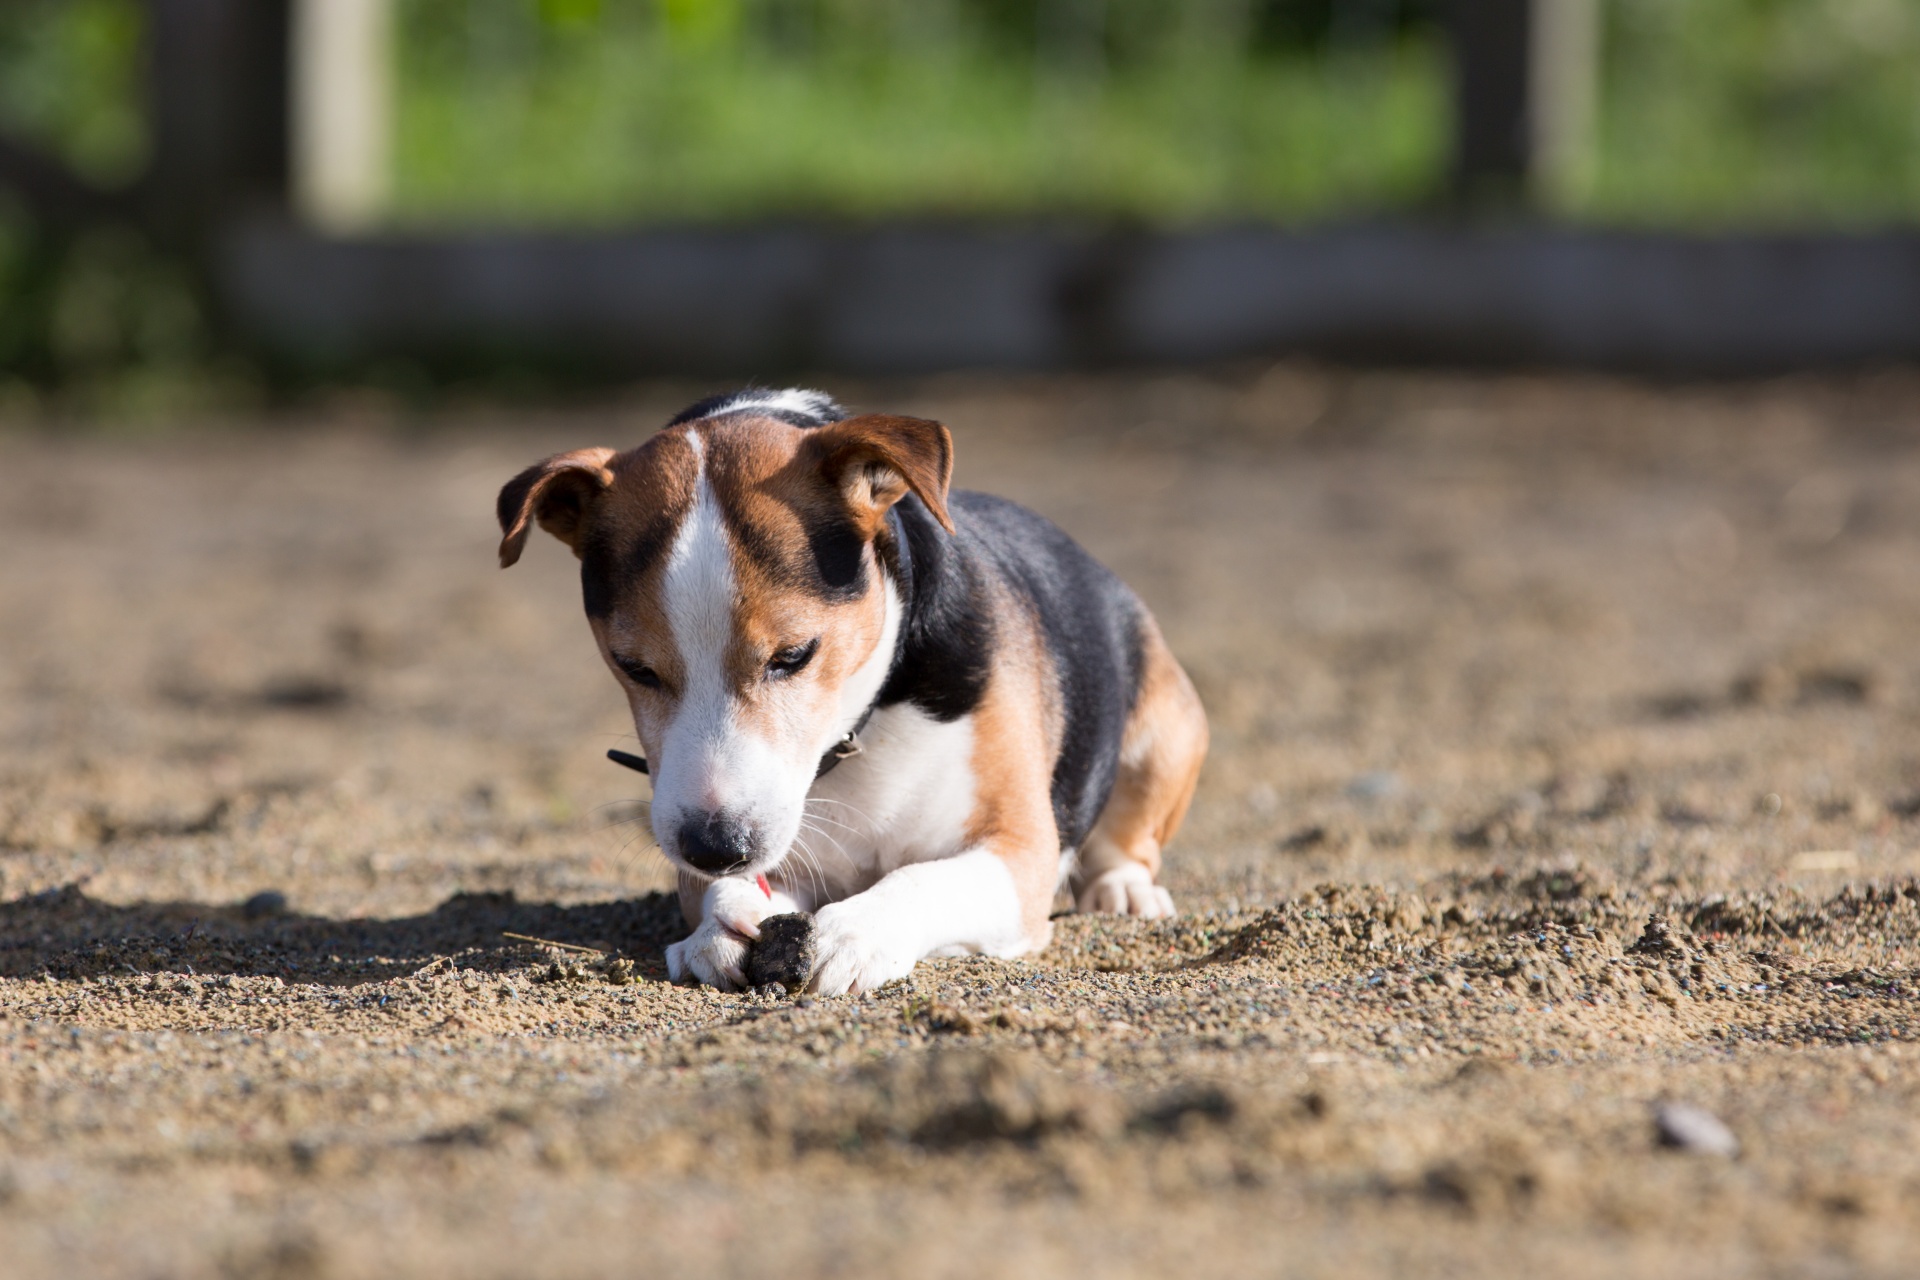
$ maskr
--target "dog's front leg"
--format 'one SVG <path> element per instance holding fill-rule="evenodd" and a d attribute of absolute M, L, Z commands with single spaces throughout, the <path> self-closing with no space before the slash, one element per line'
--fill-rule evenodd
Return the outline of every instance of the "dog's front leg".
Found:
<path fill-rule="evenodd" d="M 1008 861 L 990 847 L 976 847 L 953 857 L 901 867 L 864 892 L 821 908 L 816 917 L 813 989 L 823 995 L 866 992 L 909 973 L 921 958 L 944 951 L 1009 957 L 1046 945 L 1045 902 L 1041 903 L 1036 924 Z"/>
<path fill-rule="evenodd" d="M 699 894 L 698 920 L 688 938 L 666 947 L 669 978 L 676 982 L 690 979 L 726 991 L 745 987 L 745 962 L 750 941 L 759 937 L 759 923 L 768 916 L 803 910 L 808 906 L 777 885 L 765 892 L 756 880 L 732 876 L 711 880 Z M 683 905 L 694 886 L 683 876 Z"/>

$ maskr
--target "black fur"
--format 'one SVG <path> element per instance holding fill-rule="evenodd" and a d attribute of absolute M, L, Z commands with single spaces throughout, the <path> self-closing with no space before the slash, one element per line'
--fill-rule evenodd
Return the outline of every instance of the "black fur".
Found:
<path fill-rule="evenodd" d="M 954 720 L 979 706 L 995 653 L 994 620 L 982 586 L 988 574 L 1010 585 L 1037 617 L 1059 677 L 1065 718 L 1063 742 L 1051 779 L 1051 797 L 1062 847 L 1077 847 L 1093 827 L 1113 788 L 1126 722 L 1138 695 L 1142 673 L 1142 608 L 1130 589 L 1050 521 L 1007 500 L 958 490 L 948 500 L 957 535 L 947 536 L 916 497 L 897 503 L 893 525 L 904 548 L 882 548 L 902 592 L 905 617 L 894 666 L 877 702 L 881 707 L 907 701 L 939 720 Z"/>

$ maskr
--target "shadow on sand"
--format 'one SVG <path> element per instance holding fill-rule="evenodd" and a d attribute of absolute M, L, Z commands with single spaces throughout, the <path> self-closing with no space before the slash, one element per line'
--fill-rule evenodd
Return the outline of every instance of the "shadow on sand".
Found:
<path fill-rule="evenodd" d="M 63 979 L 158 972 L 280 977 L 283 981 L 345 986 L 406 976 L 441 958 L 481 972 L 505 972 L 547 959 L 547 949 L 504 936 L 510 933 L 624 953 L 643 977 L 665 977 L 663 947 L 686 933 L 675 895 L 656 893 L 637 899 L 572 906 L 520 902 L 510 893 L 457 894 L 426 914 L 389 919 L 335 919 L 284 912 L 277 902 L 256 900 L 244 906 L 186 902 L 110 904 L 89 897 L 73 885 L 0 904 L 0 977 L 23 978 L 47 973 Z"/>

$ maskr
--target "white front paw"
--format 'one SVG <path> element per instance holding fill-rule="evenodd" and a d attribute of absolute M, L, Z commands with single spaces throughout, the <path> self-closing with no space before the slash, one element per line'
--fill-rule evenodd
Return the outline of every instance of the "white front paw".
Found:
<path fill-rule="evenodd" d="M 665 952 L 670 980 L 677 983 L 689 980 L 725 991 L 737 990 L 745 986 L 744 968 L 749 944 L 748 940 L 709 918 L 701 923 L 690 936 L 680 942 L 669 944 Z"/>
<path fill-rule="evenodd" d="M 1146 919 L 1170 918 L 1176 913 L 1169 892 L 1154 882 L 1152 874 L 1141 864 L 1128 862 L 1102 872 L 1087 883 L 1077 897 L 1076 908 L 1083 913 L 1107 913 L 1129 915 Z"/>
<path fill-rule="evenodd" d="M 759 922 L 775 910 L 775 904 L 754 883 L 725 878 L 710 885 L 703 899 L 704 918 L 689 937 L 666 948 L 669 978 L 676 983 L 690 979 L 728 992 L 745 987 L 745 964 L 750 941 L 759 935 Z"/>
<path fill-rule="evenodd" d="M 810 988 L 821 995 L 862 994 L 910 973 L 919 958 L 911 946 L 876 925 L 860 907 L 850 903 L 836 903 L 823 908 L 816 914 L 814 936 L 815 962 Z"/>

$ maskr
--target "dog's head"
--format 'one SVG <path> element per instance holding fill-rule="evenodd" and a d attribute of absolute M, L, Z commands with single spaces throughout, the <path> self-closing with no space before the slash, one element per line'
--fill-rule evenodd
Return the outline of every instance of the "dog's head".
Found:
<path fill-rule="evenodd" d="M 801 827 L 806 797 L 822 757 L 860 720 L 888 677 L 901 617 L 899 593 L 875 550 L 892 506 L 910 492 L 950 531 L 946 500 L 952 457 L 950 434 L 936 421 L 881 415 L 841 418 L 829 400 L 781 395 L 698 406 L 634 450 L 591 448 L 555 455 L 517 475 L 499 494 L 502 567 L 516 563 L 534 522 L 571 547 L 580 560 L 585 608 L 603 656 L 625 690 L 653 777 L 653 832 L 670 860 L 702 875 L 765 873 L 781 861 Z"/>

